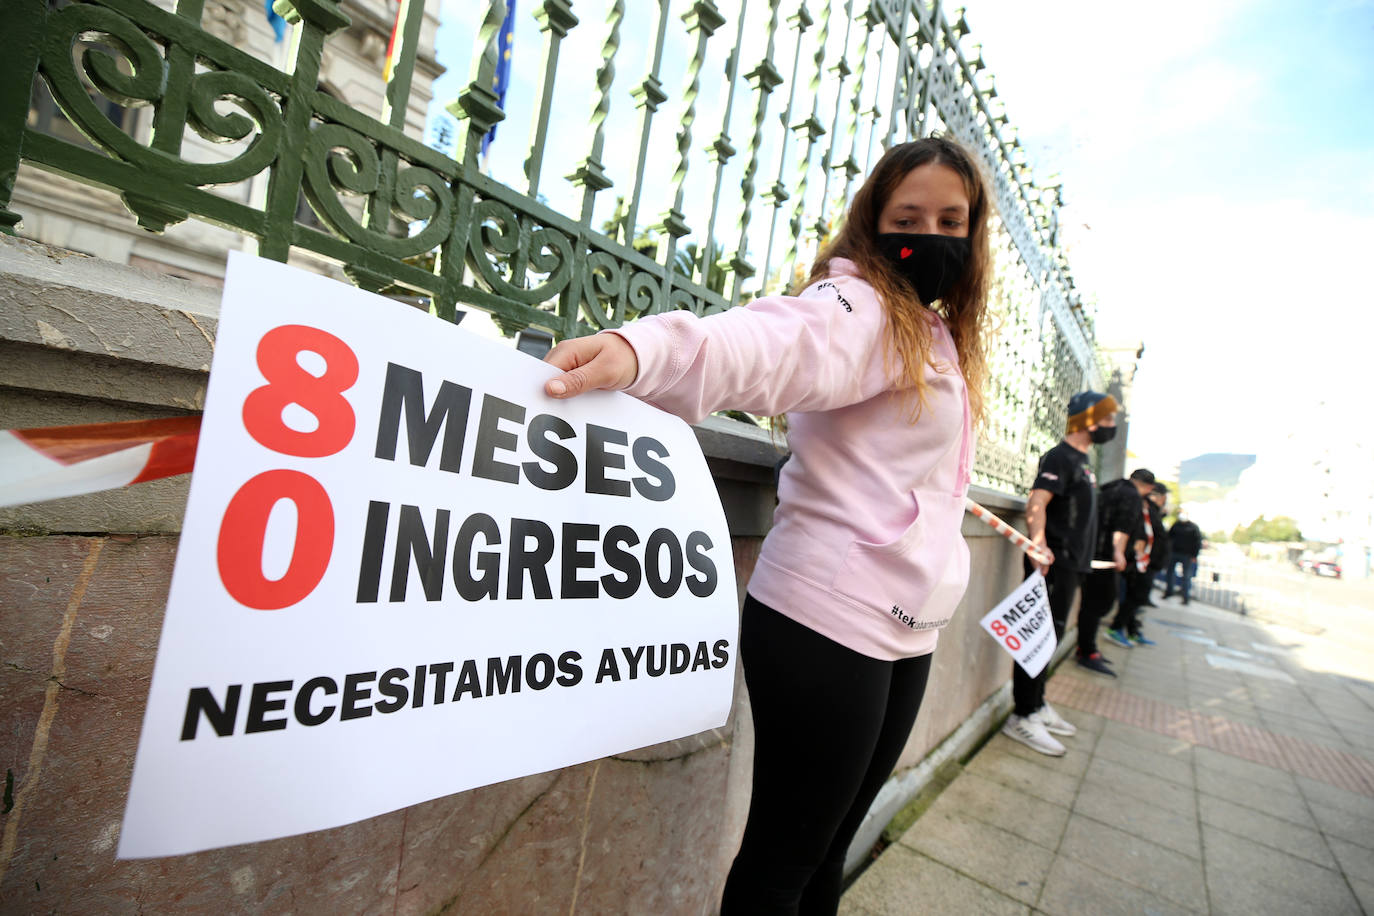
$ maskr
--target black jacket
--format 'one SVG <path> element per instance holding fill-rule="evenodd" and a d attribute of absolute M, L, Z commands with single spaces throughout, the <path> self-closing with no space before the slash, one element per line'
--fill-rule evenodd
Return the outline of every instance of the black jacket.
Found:
<path fill-rule="evenodd" d="M 1162 513 L 1152 500 L 1146 499 L 1145 501 L 1150 517 L 1153 533 L 1153 543 L 1148 568 L 1152 570 L 1162 570 L 1168 567 L 1171 554 L 1171 546 L 1170 541 L 1166 534 Z"/>
<path fill-rule="evenodd" d="M 1171 527 L 1168 533 L 1168 538 L 1173 552 L 1180 557 L 1196 558 L 1201 549 L 1203 537 L 1199 528 L 1195 523 L 1185 520 L 1179 520 Z"/>
<path fill-rule="evenodd" d="M 1122 478 L 1101 486 L 1098 504 L 1098 532 L 1095 559 L 1113 560 L 1112 538 L 1113 532 L 1125 532 L 1128 536 L 1128 543 L 1144 538 L 1144 516 L 1142 508 L 1145 501 L 1131 480 Z"/>

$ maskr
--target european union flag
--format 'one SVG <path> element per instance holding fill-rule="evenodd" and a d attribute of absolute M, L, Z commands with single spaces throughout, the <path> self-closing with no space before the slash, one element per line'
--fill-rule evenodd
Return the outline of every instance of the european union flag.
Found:
<path fill-rule="evenodd" d="M 276 42 L 282 41 L 285 36 L 287 28 L 287 23 L 283 18 L 275 12 L 273 4 L 275 0 L 265 0 L 265 9 L 266 17 L 274 32 Z"/>
<path fill-rule="evenodd" d="M 510 69 L 515 11 L 515 0 L 507 0 L 507 10 L 497 40 L 497 49 L 498 57 L 492 87 L 497 99 L 498 105 L 504 110 L 506 96 L 510 80 Z M 494 125 L 483 139 L 480 152 L 485 156 L 496 133 L 496 125 Z"/>

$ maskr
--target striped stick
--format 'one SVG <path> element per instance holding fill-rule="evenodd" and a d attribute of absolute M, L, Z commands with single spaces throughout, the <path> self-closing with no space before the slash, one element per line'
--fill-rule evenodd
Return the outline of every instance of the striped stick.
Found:
<path fill-rule="evenodd" d="M 192 471 L 201 419 L 199 415 L 163 419 L 0 431 L 0 508 L 96 492 Z"/>
<path fill-rule="evenodd" d="M 985 523 L 1024 552 L 1035 562 L 1044 563 L 1052 562 L 1050 556 L 1041 551 L 1032 541 L 985 508 L 966 496 L 965 506 L 968 512 Z"/>

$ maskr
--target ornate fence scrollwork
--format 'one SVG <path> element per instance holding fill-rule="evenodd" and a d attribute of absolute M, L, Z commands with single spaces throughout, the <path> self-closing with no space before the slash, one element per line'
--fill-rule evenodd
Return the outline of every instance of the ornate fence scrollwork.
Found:
<path fill-rule="evenodd" d="M 275 69 L 202 28 L 200 2 L 181 0 L 174 13 L 142 0 L 76 0 L 49 10 L 49 0 L 12 0 L 6 23 L 14 39 L 0 65 L 0 230 L 9 231 L 21 216 L 8 209 L 20 162 L 117 191 L 145 228 L 156 230 L 191 216 L 258 238 L 260 252 L 282 260 L 295 248 L 338 262 L 355 282 L 376 290 L 391 286 L 432 298 L 437 315 L 451 319 L 461 304 L 490 310 L 505 329 L 536 324 L 562 336 L 606 328 L 668 308 L 707 314 L 786 287 L 831 230 L 877 147 L 941 129 L 955 135 L 982 160 L 994 198 L 998 275 L 993 304 L 1004 334 L 990 355 L 989 411 L 977 469 L 979 482 L 1016 492 L 1029 484 L 1030 457 L 1051 444 L 1063 426 L 1063 402 L 1078 388 L 1102 384 L 1089 317 L 1072 282 L 1058 236 L 1059 187 L 1035 185 L 978 52 L 970 61 L 960 43 L 969 31 L 961 10 L 948 19 L 941 0 L 659 0 L 645 5 L 606 0 L 558 0 L 536 9 L 545 37 L 542 61 L 521 61 L 521 68 L 541 74 L 528 147 L 520 146 L 524 191 L 490 177 L 481 158 L 482 139 L 506 115 L 492 90 L 504 0 L 464 6 L 477 44 L 470 79 L 448 110 L 468 126 L 454 158 L 429 148 L 403 131 L 424 11 L 421 1 L 408 4 L 381 120 L 369 117 L 319 89 L 321 55 L 330 35 L 350 25 L 340 0 L 276 0 L 295 30 L 290 73 Z M 28 92 L 39 79 L 94 150 L 41 132 L 25 123 Z M 568 150 L 574 132 L 555 133 L 558 96 L 570 91 L 592 100 L 584 146 Z M 618 76 L 622 34 L 647 35 L 652 47 L 646 70 Z M 231 149 L 219 161 L 195 161 L 181 150 L 186 129 Z M 111 122 L 100 101 L 153 114 L 132 131 Z M 558 68 L 583 35 L 594 67 Z M 264 181 L 267 193 L 233 199 L 215 187 Z M 320 223 L 295 221 L 302 192 Z M 619 198 L 609 220 L 593 221 L 606 207 L 612 187 Z M 673 99 L 662 86 L 680 75 L 682 91 Z M 568 167 L 555 174 L 552 158 L 567 150 Z M 498 144 L 524 142 L 505 129 Z M 572 194 L 555 206 L 543 195 Z M 786 83 L 785 104 L 771 99 Z"/>

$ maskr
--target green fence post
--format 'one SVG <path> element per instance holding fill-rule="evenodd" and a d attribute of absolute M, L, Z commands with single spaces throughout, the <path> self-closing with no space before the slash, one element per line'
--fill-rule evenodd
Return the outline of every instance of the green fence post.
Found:
<path fill-rule="evenodd" d="M 47 0 L 12 0 L 4 17 L 8 33 L 6 53 L 0 65 L 0 232 L 13 235 L 21 216 L 9 208 L 22 154 L 22 147 L 33 83 L 39 60 L 47 13 Z"/>

